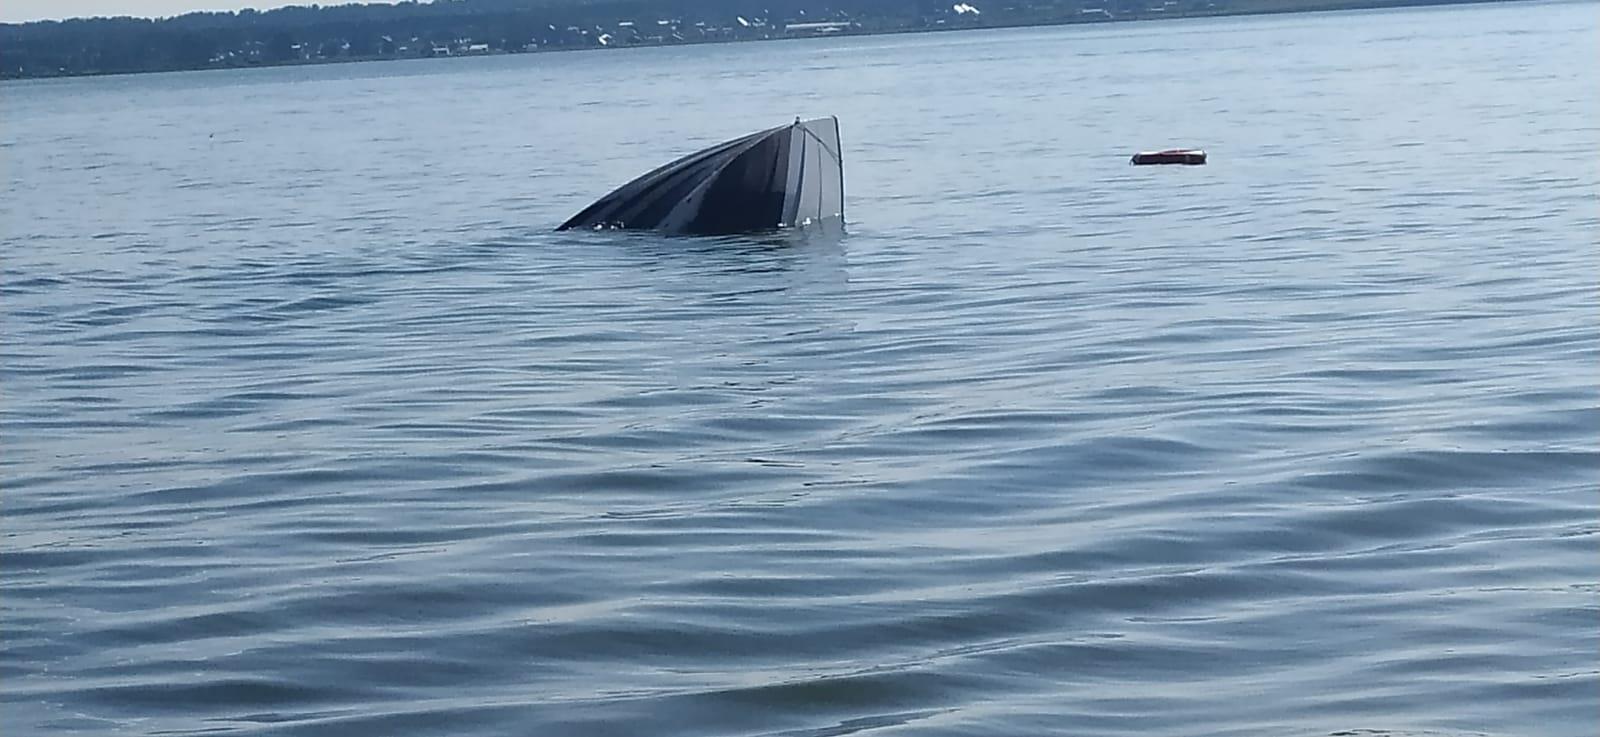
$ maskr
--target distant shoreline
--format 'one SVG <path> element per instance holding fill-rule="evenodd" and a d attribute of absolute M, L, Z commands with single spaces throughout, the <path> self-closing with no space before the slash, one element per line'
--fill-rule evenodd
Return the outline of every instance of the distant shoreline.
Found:
<path fill-rule="evenodd" d="M 382 36 L 391 46 L 390 53 L 314 55 L 291 58 L 248 57 L 241 61 L 231 56 L 210 57 L 205 63 L 182 64 L 169 62 L 158 68 L 117 69 L 56 67 L 46 70 L 12 66 L 16 52 L 7 55 L 7 48 L 15 48 L 14 39 L 39 29 L 55 30 L 75 25 L 130 23 L 157 26 L 185 18 L 150 21 L 122 18 L 77 19 L 0 25 L 0 81 L 12 81 L 278 67 L 315 66 L 465 56 L 496 56 L 578 51 L 608 51 L 621 49 L 849 37 L 1123 23 L 1142 21 L 1278 15 L 1539 1 L 1543 0 L 1311 0 L 1297 3 L 1290 0 L 1244 0 L 1249 4 L 1186 9 L 1150 8 L 1115 14 L 1102 10 L 1092 16 L 1089 10 L 1028 17 L 981 16 L 940 18 L 931 22 L 925 17 L 915 23 L 868 17 L 853 22 L 817 23 L 775 22 L 761 34 L 695 37 L 677 36 L 671 40 L 635 40 L 608 43 L 600 25 L 594 26 L 599 42 L 508 48 L 477 44 L 464 51 L 429 49 L 429 53 L 395 53 L 391 37 Z M 296 29 L 309 38 L 314 33 L 329 34 L 325 29 L 308 26 Z M 799 27 L 830 26 L 827 33 L 794 32 Z M 185 29 L 177 32 L 192 38 L 197 32 Z M 630 20 L 615 25 L 633 27 Z"/>

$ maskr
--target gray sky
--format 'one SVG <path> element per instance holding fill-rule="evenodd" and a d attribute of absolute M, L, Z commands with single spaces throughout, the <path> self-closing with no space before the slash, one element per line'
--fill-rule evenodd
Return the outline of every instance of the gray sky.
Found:
<path fill-rule="evenodd" d="M 17 22 L 46 19 L 61 19 L 73 17 L 113 16 L 164 17 L 199 10 L 237 10 L 247 8 L 265 9 L 290 5 L 339 5 L 356 0 L 0 0 L 0 22 Z"/>

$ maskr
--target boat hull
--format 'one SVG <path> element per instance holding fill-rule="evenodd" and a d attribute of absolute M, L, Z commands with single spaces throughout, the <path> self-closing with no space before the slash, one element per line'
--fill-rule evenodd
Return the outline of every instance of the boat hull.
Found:
<path fill-rule="evenodd" d="M 844 218 L 842 159 L 837 119 L 830 116 L 769 129 L 718 144 L 681 158 L 634 179 L 606 195 L 559 226 L 558 230 L 581 229 L 640 229 L 691 235 L 712 235 L 757 232 Z"/>

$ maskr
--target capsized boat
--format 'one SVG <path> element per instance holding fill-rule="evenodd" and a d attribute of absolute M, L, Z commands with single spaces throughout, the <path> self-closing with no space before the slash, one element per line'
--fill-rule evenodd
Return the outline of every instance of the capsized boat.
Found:
<path fill-rule="evenodd" d="M 841 146 L 837 119 L 831 116 L 779 126 L 727 141 L 686 156 L 647 173 L 619 187 L 564 222 L 558 229 L 646 229 L 675 234 L 714 235 L 755 232 L 844 219 L 844 200 Z"/>

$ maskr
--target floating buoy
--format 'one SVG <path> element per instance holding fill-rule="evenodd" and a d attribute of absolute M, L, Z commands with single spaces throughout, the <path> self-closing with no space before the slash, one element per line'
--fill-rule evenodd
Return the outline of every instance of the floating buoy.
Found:
<path fill-rule="evenodd" d="M 1204 165 L 1207 157 L 1205 151 L 1196 149 L 1167 149 L 1169 150 L 1135 153 L 1130 162 L 1135 165 L 1177 164 L 1190 165 Z"/>

